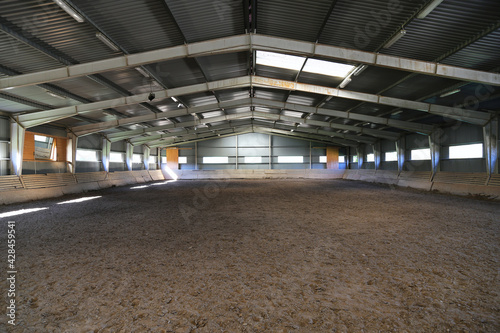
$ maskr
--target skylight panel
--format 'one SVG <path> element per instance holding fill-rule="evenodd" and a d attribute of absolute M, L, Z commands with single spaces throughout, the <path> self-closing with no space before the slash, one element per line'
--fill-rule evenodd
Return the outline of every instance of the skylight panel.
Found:
<path fill-rule="evenodd" d="M 261 51 L 257 51 L 257 64 L 262 65 L 273 67 L 282 68 L 299 71 L 303 67 L 305 59 L 304 57 L 295 56 L 284 54 L 271 52 Z"/>
<path fill-rule="evenodd" d="M 308 59 L 306 64 L 304 67 L 303 71 L 317 74 L 338 77 L 346 77 L 356 66 L 349 65 L 333 62 L 315 59 Z"/>

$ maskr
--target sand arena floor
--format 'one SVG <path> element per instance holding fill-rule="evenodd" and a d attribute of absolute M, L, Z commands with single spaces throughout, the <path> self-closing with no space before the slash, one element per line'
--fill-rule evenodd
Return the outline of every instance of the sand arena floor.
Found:
<path fill-rule="evenodd" d="M 23 208 L 49 207 L 45 210 L 0 220 L 2 275 L 6 276 L 6 220 L 16 221 L 17 308 L 16 327 L 8 326 L 5 314 L 0 321 L 0 332 L 411 332 L 500 332 L 500 203 L 342 181 L 280 180 L 181 181 L 135 189 L 125 187 L 0 208 L 0 213 Z M 102 195 L 87 202 L 58 205 L 62 200 Z M 3 309 L 7 303 L 6 282 L 2 293 Z"/>

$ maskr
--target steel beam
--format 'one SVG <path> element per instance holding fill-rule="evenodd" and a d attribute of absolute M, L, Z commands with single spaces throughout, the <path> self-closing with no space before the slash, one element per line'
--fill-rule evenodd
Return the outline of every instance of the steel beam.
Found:
<path fill-rule="evenodd" d="M 246 76 L 229 79 L 158 91 L 154 92 L 159 100 L 175 96 L 242 87 L 267 87 L 294 90 L 326 95 L 343 98 L 366 101 L 372 103 L 408 108 L 417 110 L 483 126 L 489 121 L 491 115 L 487 113 L 420 102 L 393 98 L 326 87 L 289 81 L 256 76 Z M 31 127 L 77 115 L 112 107 L 138 104 L 146 100 L 150 93 L 144 93 L 131 96 L 61 108 L 16 116 L 17 121 L 25 127 Z M 336 113 L 330 109 L 329 115 L 336 116 L 346 116 L 343 112 Z M 361 114 L 354 117 L 360 118 Z M 397 121 L 391 122 L 398 125 Z"/>
<path fill-rule="evenodd" d="M 318 121 L 310 121 L 300 118 L 255 111 L 253 111 L 223 116 L 208 118 L 201 120 L 196 120 L 186 122 L 130 131 L 107 135 L 112 142 L 128 139 L 134 144 L 146 143 L 151 138 L 162 138 L 177 135 L 179 134 L 161 134 L 148 137 L 142 137 L 139 135 L 175 128 L 189 127 L 203 125 L 209 123 L 239 119 L 250 118 L 261 118 L 276 121 L 287 121 L 295 123 L 304 124 L 306 123 L 324 127 L 329 127 L 331 123 Z M 376 143 L 376 139 L 369 137 L 357 135 L 351 135 L 317 129 L 303 128 L 299 130 L 322 135 L 341 138 L 347 140 L 370 144 Z M 293 124 L 292 128 L 296 128 Z"/>
<path fill-rule="evenodd" d="M 359 115 L 346 112 L 312 107 L 298 104 L 281 102 L 258 98 L 248 98 L 226 102 L 216 103 L 208 105 L 171 111 L 158 115 L 151 115 L 134 117 L 91 125 L 84 125 L 71 128 L 77 135 L 81 136 L 109 129 L 128 124 L 143 122 L 170 117 L 174 117 L 205 112 L 224 108 L 262 106 L 272 108 L 277 108 L 307 113 L 332 116 L 336 116 L 341 118 L 365 121 L 381 124 L 425 134 L 432 132 L 432 126 L 421 124 L 395 120 L 380 117 Z M 400 134 L 374 129 L 367 129 L 360 127 L 349 125 L 330 123 L 325 126 L 335 129 L 347 130 L 389 140 L 396 140 Z M 315 122 L 311 120 L 305 120 L 305 123 L 311 124 Z"/>
<path fill-rule="evenodd" d="M 283 80 L 256 76 L 252 76 L 252 86 L 256 87 L 273 88 L 301 91 L 310 93 L 326 95 L 341 98 L 364 101 L 371 103 L 393 106 L 416 110 L 450 118 L 453 119 L 478 125 L 485 125 L 492 116 L 488 113 L 438 105 L 434 104 L 394 98 L 379 95 L 350 91 L 343 89 L 332 88 L 309 84 L 300 83 L 292 81 Z"/>
<path fill-rule="evenodd" d="M 389 68 L 428 75 L 464 81 L 476 82 L 489 85 L 500 86 L 500 74 L 496 73 L 481 71 L 406 58 L 333 46 L 276 37 L 253 34 L 247 34 L 199 42 L 134 54 L 125 55 L 103 60 L 21 75 L 0 79 L 0 89 L 4 88 L 37 84 L 94 74 L 107 71 L 139 66 L 148 64 L 188 57 L 195 57 L 233 52 L 263 50 L 296 54 L 305 56 L 347 61 Z"/>

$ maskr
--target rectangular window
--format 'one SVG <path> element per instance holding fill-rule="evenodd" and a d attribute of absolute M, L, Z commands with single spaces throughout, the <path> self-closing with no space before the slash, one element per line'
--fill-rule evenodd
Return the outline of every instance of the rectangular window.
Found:
<path fill-rule="evenodd" d="M 229 163 L 228 158 L 229 157 L 203 157 L 203 163 L 206 164 L 225 164 Z"/>
<path fill-rule="evenodd" d="M 417 149 L 411 150 L 411 160 L 431 160 L 431 153 L 430 148 L 425 148 L 423 149 Z"/>
<path fill-rule="evenodd" d="M 278 156 L 278 163 L 303 163 L 303 156 Z"/>
<path fill-rule="evenodd" d="M 138 164 L 138 163 L 142 163 L 142 155 L 138 154 L 133 154 L 132 162 Z"/>
<path fill-rule="evenodd" d="M 98 162 L 97 153 L 97 151 L 93 150 L 89 150 L 77 149 L 76 154 L 76 159 L 77 161 L 94 162 Z"/>
<path fill-rule="evenodd" d="M 358 157 L 359 156 L 355 155 L 353 156 L 352 157 L 352 163 L 357 163 L 358 161 Z"/>
<path fill-rule="evenodd" d="M 322 163 L 327 163 L 327 156 L 320 156 L 319 158 L 319 162 Z"/>
<path fill-rule="evenodd" d="M 258 156 L 259 157 L 253 157 L 248 156 L 244 157 L 244 163 L 251 164 L 258 164 L 262 163 L 262 157 Z"/>
<path fill-rule="evenodd" d="M 112 162 L 123 163 L 124 161 L 123 157 L 123 153 L 111 152 L 110 155 L 110 162 Z"/>
<path fill-rule="evenodd" d="M 166 164 L 167 162 L 167 160 L 165 156 L 162 156 L 161 159 L 161 164 Z"/>
<path fill-rule="evenodd" d="M 367 154 L 367 156 L 366 161 L 369 162 L 373 162 L 375 161 L 374 156 L 374 154 Z"/>
<path fill-rule="evenodd" d="M 339 156 L 339 163 L 345 163 L 345 156 Z"/>
<path fill-rule="evenodd" d="M 386 152 L 385 155 L 385 161 L 389 162 L 390 161 L 397 161 L 397 152 Z"/>
<path fill-rule="evenodd" d="M 179 156 L 178 159 L 178 163 L 181 164 L 187 164 L 187 157 L 183 156 Z"/>
<path fill-rule="evenodd" d="M 149 164 L 156 164 L 157 158 L 156 156 L 150 156 L 149 159 Z"/>
<path fill-rule="evenodd" d="M 49 137 L 40 135 L 34 135 L 34 140 L 38 142 L 48 142 Z"/>
<path fill-rule="evenodd" d="M 483 156 L 483 144 L 481 143 L 479 144 L 474 144 L 454 146 L 450 146 L 449 149 L 449 158 L 452 159 L 457 159 L 478 158 L 482 158 Z"/>

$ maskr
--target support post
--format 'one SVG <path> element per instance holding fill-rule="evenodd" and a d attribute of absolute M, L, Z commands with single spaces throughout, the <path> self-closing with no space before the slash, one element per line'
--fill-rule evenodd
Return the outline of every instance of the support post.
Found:
<path fill-rule="evenodd" d="M 149 166 L 150 153 L 151 151 L 150 147 L 146 145 L 143 145 L 143 163 L 146 171 L 150 169 Z"/>
<path fill-rule="evenodd" d="M 111 143 L 108 139 L 104 137 L 103 139 L 102 146 L 102 162 L 104 171 L 108 173 L 109 171 L 110 156 L 111 150 Z"/>
<path fill-rule="evenodd" d="M 195 142 L 195 170 L 198 170 L 198 144 L 199 143 Z"/>
<path fill-rule="evenodd" d="M 76 154 L 78 141 L 78 137 L 74 134 L 70 132 L 67 137 L 66 146 L 66 156 L 67 168 L 67 172 L 75 174 L 76 172 Z"/>
<path fill-rule="evenodd" d="M 400 139 L 395 142 L 397 155 L 398 171 L 400 174 L 403 170 L 404 165 L 405 161 L 406 140 L 406 139 L 403 135 Z"/>
<path fill-rule="evenodd" d="M 159 146 L 157 149 L 157 160 L 156 165 L 157 163 L 157 169 L 160 170 L 161 170 L 162 161 L 161 158 L 162 160 L 161 152 L 162 150 Z"/>
<path fill-rule="evenodd" d="M 272 139 L 270 134 L 269 137 L 269 146 L 268 144 L 269 148 L 269 168 L 271 171 L 272 167 Z"/>
<path fill-rule="evenodd" d="M 429 136 L 429 145 L 431 153 L 431 167 L 432 171 L 431 176 L 431 180 L 432 182 L 436 174 L 439 170 L 440 157 L 441 141 L 442 130 L 439 129 L 434 131 Z"/>
<path fill-rule="evenodd" d="M 364 159 L 364 147 L 360 145 L 356 147 L 356 150 L 358 162 L 358 169 L 361 169 L 363 165 Z"/>
<path fill-rule="evenodd" d="M 381 159 L 381 145 L 380 141 L 379 141 L 372 145 L 373 149 L 375 170 L 379 170 L 380 169 Z"/>
<path fill-rule="evenodd" d="M 238 167 L 238 135 L 235 136 L 236 144 L 235 142 L 236 146 L 235 150 L 236 156 L 236 166 L 235 168 L 237 171 Z"/>
<path fill-rule="evenodd" d="M 488 183 L 493 173 L 498 173 L 498 156 L 499 124 L 498 117 L 494 117 L 489 123 L 483 127 L 484 145 L 486 161 L 486 167 L 488 175 Z"/>
<path fill-rule="evenodd" d="M 134 146 L 129 142 L 127 142 L 126 145 L 126 164 L 128 172 L 133 170 L 133 152 Z"/>
<path fill-rule="evenodd" d="M 22 169 L 24 148 L 25 128 L 20 125 L 15 121 L 11 121 L 11 147 L 10 151 L 11 169 L 11 173 L 21 177 L 22 174 Z"/>
<path fill-rule="evenodd" d="M 312 143 L 310 140 L 309 151 L 309 169 L 312 169 Z"/>

